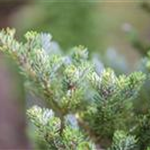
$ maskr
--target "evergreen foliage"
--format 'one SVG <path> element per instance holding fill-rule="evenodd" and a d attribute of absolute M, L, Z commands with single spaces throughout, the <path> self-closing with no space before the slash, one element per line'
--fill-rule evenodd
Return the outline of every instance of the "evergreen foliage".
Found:
<path fill-rule="evenodd" d="M 11 29 L 7 29 L 0 32 L 0 50 L 8 56 L 13 58 L 20 68 L 20 73 L 25 77 L 25 87 L 29 92 L 33 92 L 47 102 L 47 108 L 42 108 L 38 106 L 33 106 L 27 110 L 27 115 L 32 124 L 35 126 L 36 132 L 40 139 L 45 145 L 46 149 L 59 150 L 92 150 L 104 148 L 110 150 L 147 150 L 150 145 L 150 128 L 149 113 L 137 115 L 134 109 L 134 100 L 137 98 L 141 88 L 147 76 L 140 71 L 131 73 L 130 75 L 123 75 L 117 76 L 113 70 L 109 68 L 102 68 L 99 70 L 98 65 L 88 58 L 88 50 L 82 46 L 73 48 L 67 55 L 60 50 L 58 46 L 56 47 L 55 42 L 51 41 L 51 35 L 46 33 L 28 32 L 25 35 L 26 42 L 24 43 L 20 42 L 15 39 L 15 30 Z"/>
<path fill-rule="evenodd" d="M 123 150 L 121 149 L 126 150 L 134 150 L 136 147 L 137 140 L 135 136 L 129 135 L 123 131 L 121 131 L 117 130 L 114 135 L 113 140 L 113 142 L 111 148 L 107 149 L 110 150 Z"/>

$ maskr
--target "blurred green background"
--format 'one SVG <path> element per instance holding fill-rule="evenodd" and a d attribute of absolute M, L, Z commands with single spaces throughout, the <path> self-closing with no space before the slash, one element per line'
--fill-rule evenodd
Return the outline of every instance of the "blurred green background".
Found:
<path fill-rule="evenodd" d="M 53 40 L 57 41 L 61 48 L 65 51 L 69 50 L 73 46 L 83 45 L 87 47 L 91 53 L 95 52 L 101 55 L 102 58 L 107 65 L 116 69 L 112 65 L 113 58 L 117 57 L 120 63 L 120 57 L 123 58 L 122 65 L 124 62 L 127 67 L 126 71 L 130 71 L 134 69 L 136 64 L 143 54 L 149 47 L 148 43 L 150 38 L 150 11 L 149 2 L 140 0 L 141 1 L 133 0 L 129 1 L 125 0 L 114 1 L 102 0 L 38 0 L 0 0 L 0 27 L 3 28 L 8 26 L 16 28 L 17 32 L 17 37 L 20 38 L 26 31 L 31 30 L 35 30 L 39 32 L 49 32 L 53 35 Z M 112 61 L 108 63 L 109 59 Z M 119 68 L 124 67 L 120 65 Z M 141 42 L 141 45 L 138 44 Z"/>

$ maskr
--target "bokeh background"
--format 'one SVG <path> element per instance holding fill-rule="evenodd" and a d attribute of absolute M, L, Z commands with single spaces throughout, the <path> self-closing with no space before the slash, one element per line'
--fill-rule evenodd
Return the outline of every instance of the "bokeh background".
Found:
<path fill-rule="evenodd" d="M 148 1 L 140 0 L 121 0 L 117 1 L 99 0 L 91 0 L 89 1 L 83 0 L 20 0 L 0 0 L 0 28 L 9 27 L 16 28 L 17 32 L 17 37 L 22 38 L 24 33 L 29 30 L 35 30 L 41 32 L 50 32 L 53 36 L 53 40 L 57 41 L 60 46 L 64 51 L 68 51 L 71 47 L 81 45 L 87 46 L 90 52 L 95 52 L 99 54 L 103 57 L 102 59 L 106 57 L 110 57 L 109 59 L 113 59 L 112 57 L 116 57 L 116 55 L 119 55 L 118 60 L 126 72 L 128 70 L 130 71 L 134 69 L 136 63 L 140 58 L 146 52 L 149 47 L 148 43 L 150 38 L 150 7 Z M 108 66 L 113 64 L 104 60 Z"/>
<path fill-rule="evenodd" d="M 24 40 L 23 36 L 27 31 L 32 30 L 40 32 L 48 32 L 52 34 L 54 42 L 55 40 L 64 52 L 68 52 L 73 46 L 83 45 L 89 49 L 90 55 L 95 57 L 95 59 L 99 58 L 104 66 L 113 68 L 118 74 L 126 73 L 126 74 L 138 69 L 139 63 L 144 56 L 146 56 L 147 52 L 150 48 L 150 1 L 142 0 L 0 0 L 0 28 L 11 27 L 17 29 L 16 38 L 20 40 Z M 17 129 L 24 130 L 25 122 L 18 120 L 14 120 L 16 114 L 19 114 L 18 118 L 24 118 L 25 110 L 20 108 L 25 107 L 25 98 L 21 98 L 23 102 L 21 105 L 14 105 L 13 101 L 11 106 L 9 105 L 10 101 L 5 101 L 5 94 L 3 99 L 1 94 L 0 97 L 0 111 L 1 107 L 6 108 L 0 114 L 0 122 L 4 118 L 4 124 L 0 123 L 0 131 L 1 135 L 5 134 L 3 126 L 11 124 L 12 130 L 17 131 Z M 139 99 L 142 99 L 143 106 L 136 107 L 143 111 L 146 110 L 148 98 L 148 90 L 146 90 L 150 83 L 148 83 L 140 94 Z M 20 142 L 21 145 L 26 145 L 22 148 L 30 147 L 25 137 L 21 137 L 23 144 Z M 12 140 L 14 135 L 11 134 L 5 138 L 9 141 L 8 137 Z M 7 112 L 7 108 L 12 115 L 1 114 Z M 16 79 L 16 75 L 10 77 L 11 80 Z M 19 88 L 23 89 L 22 85 L 18 81 Z M 6 143 L 0 139 L 0 147 L 2 143 Z M 0 68 L 0 72 L 3 73 L 1 66 Z M 18 136 L 16 131 L 15 134 L 14 132 L 16 138 Z M 3 76 L 2 81 L 6 81 Z M 7 74 L 10 76 L 10 73 L 6 73 L 4 76 Z M 29 95 L 28 99 L 32 98 Z M 1 101 L 4 100 L 5 104 Z M 18 132 L 19 136 L 21 132 Z M 12 146 L 10 142 L 10 147 Z"/>

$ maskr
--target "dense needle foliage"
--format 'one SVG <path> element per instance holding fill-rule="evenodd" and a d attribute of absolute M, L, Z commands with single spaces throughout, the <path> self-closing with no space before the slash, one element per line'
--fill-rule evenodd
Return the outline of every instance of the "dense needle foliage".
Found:
<path fill-rule="evenodd" d="M 144 114 L 136 114 L 134 102 L 138 96 L 141 89 L 146 79 L 149 80 L 149 74 L 141 71 L 135 72 L 128 75 L 121 75 L 117 76 L 113 70 L 109 68 L 104 68 L 94 62 L 89 58 L 87 49 L 82 46 L 76 47 L 71 50 L 69 54 L 64 54 L 55 42 L 51 41 L 51 35 L 46 33 L 28 32 L 25 35 L 26 42 L 24 43 L 20 42 L 15 39 L 15 30 L 11 29 L 7 29 L 0 32 L 0 51 L 13 58 L 20 68 L 20 73 L 25 77 L 25 86 L 28 92 L 33 92 L 47 103 L 47 108 L 42 108 L 39 106 L 33 106 L 27 110 L 27 115 L 32 124 L 34 125 L 37 137 L 36 140 L 40 140 L 46 149 L 55 150 L 93 150 L 97 149 L 116 150 L 149 150 L 150 144 L 150 112 L 148 111 Z M 148 57 L 144 67 L 149 69 L 149 59 Z M 41 144 L 38 144 L 38 148 L 40 148 Z"/>

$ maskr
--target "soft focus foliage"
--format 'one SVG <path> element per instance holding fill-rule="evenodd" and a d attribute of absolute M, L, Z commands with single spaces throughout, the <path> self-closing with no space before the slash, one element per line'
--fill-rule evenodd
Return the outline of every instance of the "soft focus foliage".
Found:
<path fill-rule="evenodd" d="M 91 143 L 87 140 L 86 139 L 85 135 L 80 130 L 76 128 L 72 128 L 70 125 L 66 125 L 64 129 L 62 131 L 61 128 L 61 121 L 59 118 L 55 117 L 53 111 L 48 109 L 41 109 L 40 107 L 36 106 L 34 106 L 34 107 L 28 110 L 27 113 L 30 119 L 37 128 L 37 132 L 41 139 L 45 138 L 44 139 L 48 149 L 54 149 L 68 150 L 72 150 L 76 149 L 81 150 L 91 150 L 94 148 Z"/>
<path fill-rule="evenodd" d="M 136 147 L 137 140 L 135 136 L 129 135 L 123 131 L 116 131 L 113 138 L 113 143 L 111 147 L 112 148 L 107 149 L 110 150 L 123 150 L 121 149 L 126 150 L 134 150 Z"/>
<path fill-rule="evenodd" d="M 147 76 L 143 73 L 141 71 L 132 73 L 128 75 L 121 75 L 117 76 L 113 70 L 109 68 L 104 68 L 100 61 L 93 61 L 94 59 L 89 59 L 87 49 L 82 46 L 79 46 L 72 49 L 69 54 L 64 54 L 56 43 L 51 40 L 51 35 L 46 33 L 28 32 L 25 35 L 26 43 L 18 42 L 14 37 L 15 31 L 10 29 L 0 31 L 0 50 L 4 53 L 13 58 L 20 67 L 20 72 L 25 78 L 25 87 L 30 92 L 34 92 L 47 103 L 48 108 L 42 108 L 38 106 L 34 106 L 27 111 L 28 117 L 37 129 L 36 132 L 44 144 L 47 149 L 72 150 L 76 149 L 79 150 L 94 150 L 100 147 L 110 150 L 140 150 L 144 147 L 145 150 L 150 146 L 149 141 L 149 113 L 139 115 L 135 110 L 134 100 L 138 97 L 141 88 Z"/>

